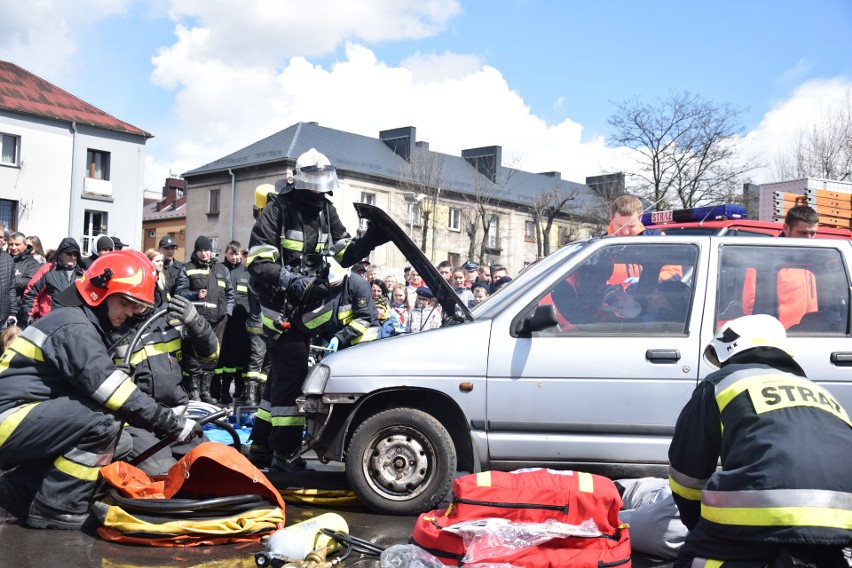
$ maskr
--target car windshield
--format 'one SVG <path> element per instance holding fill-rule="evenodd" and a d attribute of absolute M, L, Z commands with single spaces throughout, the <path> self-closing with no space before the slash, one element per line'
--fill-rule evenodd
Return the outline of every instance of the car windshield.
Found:
<path fill-rule="evenodd" d="M 538 283 L 542 277 L 564 263 L 589 244 L 590 240 L 584 240 L 571 243 L 561 248 L 550 255 L 526 267 L 513 281 L 501 288 L 499 292 L 489 297 L 487 301 L 483 302 L 475 307 L 472 312 L 475 319 L 490 318 L 501 312 L 506 306 L 514 302 L 517 297 L 524 294 L 531 287 Z"/>

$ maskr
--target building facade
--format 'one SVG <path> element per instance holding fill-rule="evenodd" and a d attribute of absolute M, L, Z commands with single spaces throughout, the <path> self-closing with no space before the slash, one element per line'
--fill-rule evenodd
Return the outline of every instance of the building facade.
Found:
<path fill-rule="evenodd" d="M 220 253 L 228 241 L 235 238 L 246 246 L 254 220 L 252 215 L 255 187 L 265 183 L 273 184 L 292 170 L 299 155 L 313 147 L 327 155 L 336 168 L 341 187 L 331 197 L 345 226 L 353 235 L 362 230 L 352 202 L 370 203 L 383 209 L 403 227 L 434 264 L 449 259 L 455 266 L 468 261 L 505 264 L 513 275 L 540 256 L 532 206 L 548 195 L 571 196 L 570 205 L 557 215 L 550 234 L 552 249 L 558 247 L 565 235 L 586 236 L 573 228 L 594 203 L 589 186 L 562 180 L 558 172 L 538 174 L 502 167 L 500 146 L 464 150 L 460 157 L 430 151 L 427 143 L 416 141 L 415 127 L 405 127 L 380 132 L 377 139 L 302 122 L 221 159 L 183 174 L 187 184 L 187 241 L 192 242 L 199 235 L 209 236 Z M 405 261 L 394 247 L 381 247 L 372 253 L 369 262 L 385 267 L 385 273 L 401 274 Z"/>
<path fill-rule="evenodd" d="M 0 61 L 0 140 L 2 144 L 0 155 L 0 221 L 11 231 L 17 230 L 29 235 L 38 235 L 46 249 L 56 247 L 63 237 L 73 236 L 78 242 L 85 256 L 99 235 L 121 234 L 130 246 L 138 249 L 142 215 L 145 144 L 151 134 L 116 118 L 79 99 L 50 83 L 9 62 Z"/>

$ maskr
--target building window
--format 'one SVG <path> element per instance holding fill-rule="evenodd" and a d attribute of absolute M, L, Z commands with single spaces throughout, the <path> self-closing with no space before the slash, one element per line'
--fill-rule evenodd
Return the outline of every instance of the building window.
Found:
<path fill-rule="evenodd" d="M 0 224 L 11 232 L 17 231 L 17 220 L 18 202 L 4 199 L 0 199 Z"/>
<path fill-rule="evenodd" d="M 360 203 L 368 204 L 374 206 L 376 205 L 376 193 L 366 192 L 362 191 L 360 197 Z M 359 229 L 365 232 L 368 227 L 368 221 L 365 219 L 360 219 Z"/>
<path fill-rule="evenodd" d="M 218 215 L 220 212 L 220 189 L 210 189 L 209 192 L 209 196 L 208 209 L 207 213 L 210 215 Z"/>
<path fill-rule="evenodd" d="M 0 164 L 13 166 L 17 166 L 18 164 L 20 137 L 3 133 L 5 134 L 0 134 Z"/>
<path fill-rule="evenodd" d="M 84 214 L 83 233 L 81 254 L 85 256 L 91 254 L 96 238 L 102 234 L 106 234 L 108 228 L 107 221 L 107 213 L 102 211 L 86 210 Z"/>
<path fill-rule="evenodd" d="M 499 248 L 499 223 L 496 215 L 492 216 L 489 222 L 487 234 L 487 246 L 492 249 L 495 249 Z"/>
<path fill-rule="evenodd" d="M 410 225 L 419 226 L 420 224 L 421 210 L 419 201 L 412 203 L 408 203 L 408 220 Z"/>
<path fill-rule="evenodd" d="M 534 221 L 525 221 L 525 242 L 535 242 L 536 238 L 535 225 Z"/>
<path fill-rule="evenodd" d="M 449 210 L 448 229 L 455 231 L 460 231 L 461 227 L 461 210 L 456 208 L 450 208 Z"/>
<path fill-rule="evenodd" d="M 448 257 L 447 260 L 451 263 L 454 268 L 461 266 L 462 262 L 461 259 L 461 255 L 458 253 L 448 253 Z"/>
<path fill-rule="evenodd" d="M 110 180 L 110 153 L 97 150 L 87 149 L 87 177 L 95 179 L 106 180 Z"/>

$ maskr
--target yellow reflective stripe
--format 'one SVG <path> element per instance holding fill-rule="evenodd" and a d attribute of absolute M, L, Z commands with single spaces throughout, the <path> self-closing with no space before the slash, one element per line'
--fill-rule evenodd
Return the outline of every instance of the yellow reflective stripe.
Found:
<path fill-rule="evenodd" d="M 236 291 L 238 292 L 242 292 L 247 293 L 248 291 L 248 286 L 244 284 L 238 284 L 236 287 Z"/>
<path fill-rule="evenodd" d="M 332 313 L 331 309 L 327 311 L 312 319 L 302 322 L 309 329 L 315 329 L 331 320 Z"/>
<path fill-rule="evenodd" d="M 778 377 L 773 374 L 762 374 L 741 379 L 726 387 L 716 394 L 716 399 L 720 412 L 738 395 L 749 388 L 749 386 L 760 383 L 770 378 Z"/>
<path fill-rule="evenodd" d="M 852 426 L 848 415 L 845 410 L 828 391 L 810 381 L 798 378 L 777 376 L 759 385 L 752 385 L 747 389 L 756 413 L 761 414 L 776 410 L 795 407 L 806 407 L 819 409 L 829 413 Z"/>
<path fill-rule="evenodd" d="M 353 311 L 351 305 L 343 306 L 338 308 L 337 317 L 344 325 L 348 324 L 349 320 L 353 317 Z"/>
<path fill-rule="evenodd" d="M 222 288 L 226 288 L 226 282 L 223 280 L 221 280 L 217 279 L 217 283 L 218 287 Z"/>
<path fill-rule="evenodd" d="M 305 420 L 303 416 L 276 416 L 271 418 L 271 423 L 273 427 L 280 426 L 304 426 Z"/>
<path fill-rule="evenodd" d="M 91 467 L 79 464 L 69 460 L 62 456 L 56 458 L 53 464 L 58 470 L 72 477 L 87 481 L 96 481 L 98 478 L 100 467 Z"/>
<path fill-rule="evenodd" d="M 578 488 L 580 492 L 590 493 L 594 493 L 594 480 L 591 474 L 584 472 L 577 472 L 578 476 Z"/>
<path fill-rule="evenodd" d="M 281 239 L 281 248 L 285 250 L 289 250 L 297 252 L 301 252 L 304 247 L 304 242 L 300 241 L 296 241 L 289 239 Z"/>
<path fill-rule="evenodd" d="M 351 321 L 347 326 L 361 334 L 365 333 L 369 326 L 364 320 L 358 319 Z"/>
<path fill-rule="evenodd" d="M 258 245 L 250 249 L 246 262 L 246 266 L 249 267 L 256 259 L 268 259 L 276 263 L 278 256 L 278 251 L 273 245 Z"/>
<path fill-rule="evenodd" d="M 698 489 L 687 487 L 679 483 L 670 476 L 669 481 L 670 486 L 673 493 L 688 500 L 695 501 L 700 501 L 701 497 L 702 489 Z"/>
<path fill-rule="evenodd" d="M 136 386 L 129 377 L 121 384 L 109 398 L 109 399 L 104 402 L 104 406 L 110 410 L 117 411 L 129 398 L 137 389 Z"/>
<path fill-rule="evenodd" d="M 276 328 L 275 321 L 264 313 L 261 314 L 261 319 L 264 326 L 265 327 L 277 333 L 281 333 L 281 330 Z"/>
<path fill-rule="evenodd" d="M 1 447 L 27 415 L 39 402 L 32 402 L 8 411 L 0 416 L 0 445 Z"/>
<path fill-rule="evenodd" d="M 186 270 L 186 274 L 189 278 L 191 276 L 202 275 L 209 275 L 210 271 L 209 268 L 194 268 L 196 269 L 192 269 Z"/>
<path fill-rule="evenodd" d="M 271 419 L 271 413 L 267 410 L 263 408 L 258 408 L 255 415 L 255 418 L 269 422 Z"/>
<path fill-rule="evenodd" d="M 774 527 L 783 526 L 801 526 L 835 528 L 847 530 L 852 530 L 852 510 L 833 508 L 805 507 L 736 508 L 727 508 L 713 507 L 702 503 L 701 510 L 701 516 L 709 521 L 725 525 Z"/>
<path fill-rule="evenodd" d="M 130 363 L 132 365 L 137 365 L 149 357 L 178 351 L 181 347 L 181 339 L 175 339 L 170 341 L 146 345 L 142 349 L 138 350 L 131 356 Z"/>
<path fill-rule="evenodd" d="M 491 471 L 483 471 L 485 472 L 480 472 L 476 474 L 476 485 L 480 487 L 491 487 L 492 483 Z"/>
<path fill-rule="evenodd" d="M 351 341 L 351 345 L 356 345 L 362 342 L 366 342 L 373 341 L 378 339 L 378 335 L 379 327 L 371 327 L 366 330 L 363 334 L 355 338 Z"/>
<path fill-rule="evenodd" d="M 16 337 L 7 349 L 17 353 L 32 360 L 40 362 L 44 362 L 43 351 L 37 346 L 23 336 Z"/>

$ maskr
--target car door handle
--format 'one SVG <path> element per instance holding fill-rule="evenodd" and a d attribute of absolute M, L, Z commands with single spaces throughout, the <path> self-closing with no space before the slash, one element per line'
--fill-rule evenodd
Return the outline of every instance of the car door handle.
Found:
<path fill-rule="evenodd" d="M 833 352 L 830 357 L 830 361 L 834 364 L 838 366 L 852 366 L 852 352 Z"/>
<path fill-rule="evenodd" d="M 673 364 L 677 362 L 681 357 L 679 350 L 673 349 L 652 349 L 645 352 L 646 359 L 652 363 Z"/>

